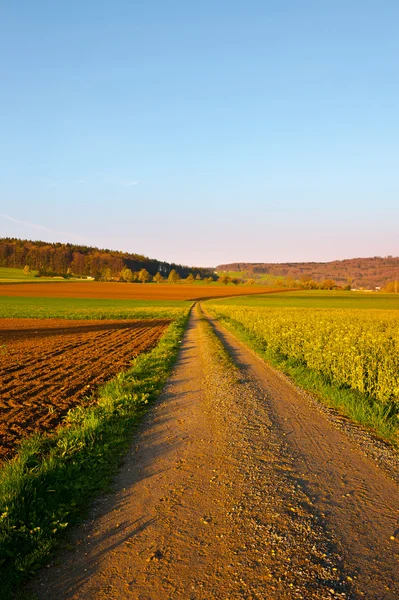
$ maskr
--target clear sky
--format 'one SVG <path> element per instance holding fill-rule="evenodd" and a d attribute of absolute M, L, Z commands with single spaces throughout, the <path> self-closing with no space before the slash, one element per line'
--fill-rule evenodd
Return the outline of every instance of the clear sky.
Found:
<path fill-rule="evenodd" d="M 395 0 L 200 0 L 112 0 L 3 0 L 0 4 L 0 236 L 70 242 L 141 253 L 155 258 L 187 264 L 214 266 L 223 262 L 318 261 L 364 256 L 399 254 L 399 34 L 399 3 Z"/>

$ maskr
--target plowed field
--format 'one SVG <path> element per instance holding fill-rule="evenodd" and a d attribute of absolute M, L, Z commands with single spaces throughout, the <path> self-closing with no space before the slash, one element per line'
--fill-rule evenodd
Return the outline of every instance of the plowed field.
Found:
<path fill-rule="evenodd" d="M 165 319 L 158 319 L 143 321 L 68 321 L 60 319 L 0 319 L 0 461 L 12 456 L 19 441 L 34 431 L 49 431 L 55 428 L 69 409 L 79 403 L 84 396 L 90 396 L 95 387 L 127 368 L 134 357 L 155 345 L 170 321 Z"/>
<path fill-rule="evenodd" d="M 9 284 L 0 285 L 0 296 L 44 297 L 65 298 L 91 298 L 114 299 L 161 300 L 198 300 L 208 298 L 254 294 L 263 294 L 277 291 L 271 288 L 260 286 L 229 286 L 212 284 L 208 285 L 172 284 L 132 284 L 97 282 L 77 282 L 43 283 Z"/>

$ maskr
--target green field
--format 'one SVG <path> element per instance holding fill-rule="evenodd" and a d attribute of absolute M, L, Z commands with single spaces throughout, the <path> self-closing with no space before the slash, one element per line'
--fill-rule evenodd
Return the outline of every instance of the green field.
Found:
<path fill-rule="evenodd" d="M 334 308 L 340 309 L 344 308 L 377 309 L 394 310 L 399 309 L 399 294 L 369 293 L 362 292 L 328 291 L 310 290 L 312 291 L 305 291 L 285 292 L 272 294 L 251 296 L 244 296 L 226 299 L 212 300 L 208 302 L 218 304 L 238 306 L 259 307 L 278 307 L 282 308 L 286 307 L 299 308 L 323 308 L 327 309 Z"/>
<path fill-rule="evenodd" d="M 219 271 L 221 272 L 217 272 L 217 276 L 226 275 L 229 277 L 236 277 L 242 279 L 250 279 L 250 278 L 247 272 L 243 271 Z"/>
<path fill-rule="evenodd" d="M 21 281 L 26 282 L 37 281 L 37 278 L 34 277 L 37 271 L 31 271 L 30 275 L 25 275 L 22 269 L 12 268 L 0 267 L 0 283 L 7 282 L 14 282 Z"/>
<path fill-rule="evenodd" d="M 0 298 L 0 318 L 54 318 L 77 319 L 141 319 L 158 317 L 162 318 L 167 317 L 175 318 L 190 307 L 192 303 L 188 301 L 160 300 L 128 300 L 106 299 L 84 299 L 78 298 L 68 299 L 64 298 L 20 297 L 13 297 L 5 296 Z"/>
<path fill-rule="evenodd" d="M 270 274 L 260 274 L 258 273 L 252 274 L 246 271 L 221 271 L 217 272 L 218 276 L 226 275 L 231 278 L 238 278 L 243 280 L 244 282 L 248 280 L 254 280 L 255 284 L 262 285 L 268 285 L 272 287 L 276 286 L 276 282 L 284 282 L 286 278 L 285 276 L 274 275 Z"/>
<path fill-rule="evenodd" d="M 61 283 L 71 281 L 84 283 L 91 280 L 79 278 L 65 278 L 61 276 L 57 277 L 35 277 L 38 271 L 32 270 L 29 275 L 24 275 L 23 269 L 15 268 L 0 267 L 0 284 L 15 283 L 40 283 L 47 282 L 55 283 L 59 282 Z"/>

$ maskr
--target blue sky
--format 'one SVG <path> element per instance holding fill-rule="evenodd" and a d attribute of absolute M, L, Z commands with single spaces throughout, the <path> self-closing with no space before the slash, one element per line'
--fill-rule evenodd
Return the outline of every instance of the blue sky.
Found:
<path fill-rule="evenodd" d="M 4 0 L 0 7 L 0 236 L 75 242 L 135 252 L 184 264 L 211 265 L 235 261 L 323 261 L 360 256 L 398 255 L 399 189 L 398 166 L 399 150 L 398 3 L 391 1 L 344 0 L 208 1 L 197 3 L 179 1 L 73 0 L 66 2 Z"/>

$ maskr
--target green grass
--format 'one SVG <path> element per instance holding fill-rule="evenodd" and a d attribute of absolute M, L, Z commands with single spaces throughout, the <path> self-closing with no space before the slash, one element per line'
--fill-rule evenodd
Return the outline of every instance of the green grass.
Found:
<path fill-rule="evenodd" d="M 218 271 L 217 274 L 218 276 L 225 275 L 229 276 L 230 277 L 235 277 L 243 279 L 248 279 L 250 278 L 247 272 L 243 271 Z"/>
<path fill-rule="evenodd" d="M 369 293 L 358 292 L 326 291 L 313 290 L 311 291 L 301 291 L 277 293 L 267 295 L 245 296 L 210 301 L 213 303 L 239 306 L 260 307 L 282 307 L 325 308 L 325 309 L 336 308 L 383 309 L 388 309 L 390 310 L 399 309 L 399 294 Z"/>
<path fill-rule="evenodd" d="M 76 283 L 79 282 L 86 283 L 90 280 L 78 278 L 65 278 L 61 276 L 55 277 L 35 277 L 35 274 L 39 271 L 32 270 L 28 276 L 23 273 L 23 269 L 0 267 L 0 284 L 15 283 L 59 283 L 72 282 Z"/>
<path fill-rule="evenodd" d="M 236 380 L 238 380 L 238 368 L 233 359 L 221 341 L 217 336 L 211 324 L 204 316 L 201 306 L 197 304 L 195 309 L 197 310 L 200 321 L 200 330 L 205 334 L 208 344 L 208 351 L 217 361 L 220 364 L 229 371 L 231 376 Z"/>
<path fill-rule="evenodd" d="M 186 301 L 142 300 L 133 300 L 64 298 L 18 297 L 0 296 L 0 318 L 54 318 L 77 319 L 140 319 L 160 317 L 176 317 L 181 311 L 185 311 L 191 306 L 192 302 Z"/>
<path fill-rule="evenodd" d="M 232 278 L 236 277 L 241 279 L 244 281 L 252 279 L 254 280 L 256 284 L 265 285 L 271 286 L 271 287 L 275 286 L 277 282 L 285 281 L 286 277 L 264 273 L 261 274 L 257 273 L 251 273 L 247 271 L 220 271 L 216 274 L 221 275 L 227 275 Z"/>
<path fill-rule="evenodd" d="M 247 330 L 242 324 L 224 317 L 218 320 L 249 347 L 253 349 L 259 356 L 279 370 L 286 374 L 301 388 L 312 393 L 319 401 L 367 428 L 372 430 L 376 435 L 395 446 L 399 446 L 399 404 L 393 401 L 384 403 L 372 397 L 333 382 L 323 375 L 312 370 L 302 363 L 280 354 L 275 353 L 267 347 L 266 343 Z M 212 306 L 207 306 L 208 311 L 212 312 Z"/>
<path fill-rule="evenodd" d="M 176 359 L 188 314 L 187 310 L 170 326 L 155 349 L 134 359 L 130 369 L 100 388 L 98 403 L 89 407 L 78 407 L 70 411 L 65 420 L 65 424 L 52 435 L 34 435 L 22 443 L 16 458 L 6 463 L 0 474 L 0 599 L 5 600 L 13 597 L 21 582 L 35 572 L 48 558 L 68 527 L 79 520 L 93 497 L 109 487 L 120 459 L 132 441 L 132 434 L 137 423 L 147 408 L 149 402 L 159 394 Z"/>
<path fill-rule="evenodd" d="M 19 281 L 23 281 L 27 282 L 32 281 L 38 281 L 34 276 L 37 271 L 32 271 L 29 275 L 25 275 L 22 269 L 12 268 L 0 267 L 0 283 L 7 281 L 14 282 Z"/>

